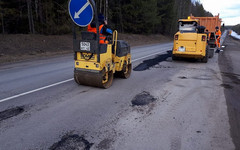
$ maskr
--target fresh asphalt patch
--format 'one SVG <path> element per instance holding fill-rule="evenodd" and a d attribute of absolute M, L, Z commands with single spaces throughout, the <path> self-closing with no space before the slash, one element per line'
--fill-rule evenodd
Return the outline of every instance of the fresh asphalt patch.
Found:
<path fill-rule="evenodd" d="M 172 53 L 172 51 L 167 51 L 167 53 L 165 54 L 158 55 L 158 56 L 152 59 L 145 60 L 140 64 L 133 69 L 135 71 L 143 71 L 147 70 L 152 67 L 160 63 L 161 62 L 168 60 L 166 59 L 170 57 L 171 57 Z"/>
<path fill-rule="evenodd" d="M 1 112 L 0 113 L 0 121 L 2 121 L 18 115 L 24 112 L 24 108 L 22 105 L 21 107 L 17 107 L 5 110 Z"/>
<path fill-rule="evenodd" d="M 142 93 L 138 94 L 133 98 L 131 102 L 132 104 L 132 106 L 142 106 L 147 105 L 157 100 L 157 98 L 156 98 L 149 93 L 150 92 L 143 91 Z"/>
<path fill-rule="evenodd" d="M 60 141 L 52 145 L 49 149 L 52 150 L 89 150 L 93 144 L 88 141 L 82 136 L 80 136 L 76 134 L 71 134 L 73 135 L 66 135 L 62 137 Z"/>

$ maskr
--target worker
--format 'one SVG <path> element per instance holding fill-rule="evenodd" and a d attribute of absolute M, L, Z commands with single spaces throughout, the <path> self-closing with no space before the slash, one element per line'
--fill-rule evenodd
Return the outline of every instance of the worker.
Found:
<path fill-rule="evenodd" d="M 219 29 L 218 25 L 215 29 L 216 29 L 215 33 L 217 41 L 217 44 L 216 42 L 218 49 L 220 48 L 220 44 L 221 32 Z"/>
<path fill-rule="evenodd" d="M 99 43 L 102 44 L 108 44 L 109 42 L 108 43 L 107 37 L 108 35 L 112 35 L 113 31 L 112 33 L 112 30 L 108 27 L 107 22 L 108 21 L 104 20 L 104 17 L 101 13 L 98 17 L 99 27 L 99 31 L 100 39 Z M 97 33 L 96 26 L 96 24 L 97 23 L 93 22 L 89 25 L 88 26 L 88 32 L 92 32 Z"/>

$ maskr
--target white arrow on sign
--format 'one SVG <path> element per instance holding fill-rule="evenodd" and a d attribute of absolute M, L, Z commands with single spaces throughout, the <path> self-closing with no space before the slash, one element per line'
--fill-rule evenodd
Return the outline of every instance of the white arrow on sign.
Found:
<path fill-rule="evenodd" d="M 90 2 L 88 0 L 87 3 L 77 12 L 75 12 L 74 19 L 76 19 L 81 18 L 79 16 L 90 4 Z"/>

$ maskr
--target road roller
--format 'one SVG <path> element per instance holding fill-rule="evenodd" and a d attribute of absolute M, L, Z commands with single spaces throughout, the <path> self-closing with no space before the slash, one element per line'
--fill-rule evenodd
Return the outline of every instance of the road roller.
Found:
<path fill-rule="evenodd" d="M 114 76 L 120 77 L 125 79 L 129 78 L 131 73 L 132 67 L 131 60 L 130 47 L 127 42 L 121 40 L 117 40 L 117 31 L 114 31 L 113 34 L 112 41 L 109 42 L 109 44 L 99 44 L 96 39 L 96 33 L 86 31 L 81 33 L 82 35 L 82 40 L 74 40 L 74 53 L 75 51 L 74 58 L 75 59 L 74 78 L 77 84 L 93 86 L 104 88 L 109 88 L 112 84 Z"/>
<path fill-rule="evenodd" d="M 75 65 L 74 70 L 74 78 L 75 82 L 81 85 L 93 86 L 103 88 L 109 88 L 112 84 L 114 77 L 120 77 L 126 79 L 130 77 L 132 68 L 131 59 L 130 47 L 128 43 L 122 40 L 118 40 L 118 32 L 115 30 L 112 35 L 108 37 L 108 43 L 101 44 L 99 41 L 100 36 L 99 33 L 99 27 L 97 10 L 93 4 L 95 12 L 95 18 L 97 33 L 85 31 L 81 31 L 81 38 L 77 39 L 77 36 L 74 28 L 74 33 L 73 44 Z"/>

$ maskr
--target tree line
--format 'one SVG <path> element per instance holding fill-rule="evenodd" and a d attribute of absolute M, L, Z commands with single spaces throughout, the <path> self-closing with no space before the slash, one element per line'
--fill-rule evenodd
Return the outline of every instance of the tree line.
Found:
<path fill-rule="evenodd" d="M 187 18 L 191 13 L 195 16 L 211 16 L 213 15 L 205 10 L 199 1 L 187 0 L 95 0 L 98 7 L 98 11 L 104 14 L 107 18 L 111 28 L 116 29 L 120 32 L 125 33 L 148 34 L 167 34 L 165 35 L 173 34 L 177 29 L 177 20 L 181 18 Z M 18 34 L 44 34 L 48 35 L 59 34 L 64 34 L 71 33 L 72 29 L 72 22 L 68 13 L 68 0 L 0 0 L 0 16 L 1 20 L 0 23 L 1 33 Z"/>
<path fill-rule="evenodd" d="M 240 24 L 237 25 L 232 27 L 233 30 L 240 35 Z"/>

